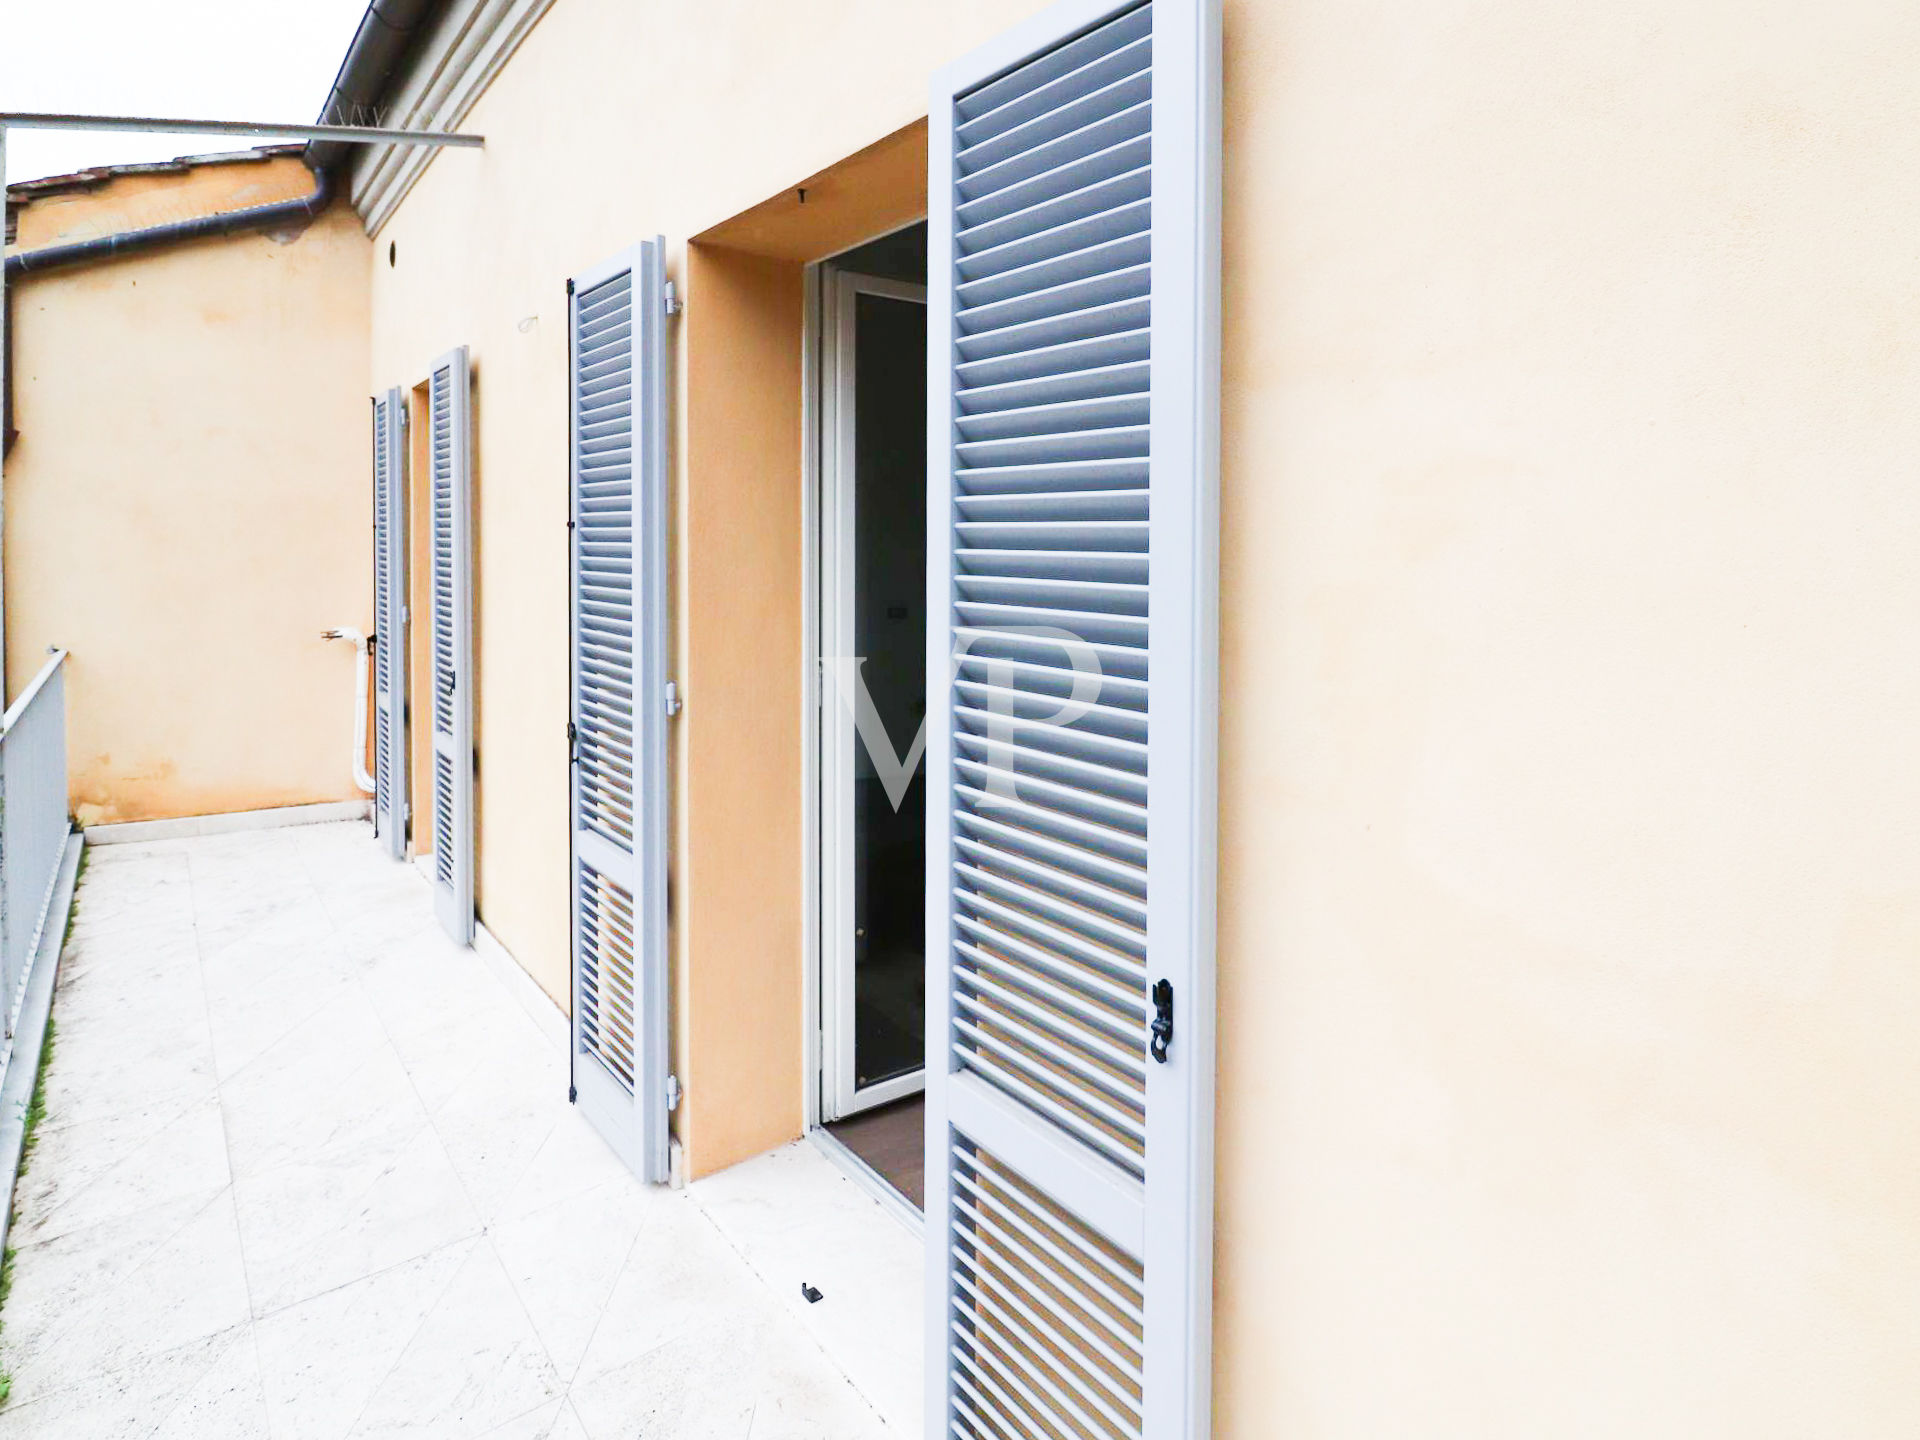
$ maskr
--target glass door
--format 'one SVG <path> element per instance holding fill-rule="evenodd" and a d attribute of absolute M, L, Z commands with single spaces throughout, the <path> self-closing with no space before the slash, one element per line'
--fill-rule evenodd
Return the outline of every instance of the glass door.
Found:
<path fill-rule="evenodd" d="M 924 1087 L 925 784 L 919 760 L 926 705 L 926 314 L 924 285 L 828 268 L 823 274 L 822 454 L 822 906 L 824 1119 L 833 1120 L 913 1094 Z"/>

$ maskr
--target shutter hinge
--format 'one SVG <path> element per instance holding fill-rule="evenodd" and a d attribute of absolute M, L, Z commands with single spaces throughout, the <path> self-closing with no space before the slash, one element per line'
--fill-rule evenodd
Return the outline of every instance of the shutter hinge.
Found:
<path fill-rule="evenodd" d="M 669 317 L 678 315 L 684 307 L 678 296 L 674 281 L 669 279 L 664 282 L 663 289 L 663 306 L 665 315 Z"/>
<path fill-rule="evenodd" d="M 570 720 L 566 727 L 566 733 L 569 750 L 569 759 L 571 763 L 577 760 L 577 725 Z"/>
<path fill-rule="evenodd" d="M 575 279 L 569 278 L 566 282 L 566 293 L 570 296 L 575 293 Z"/>
<path fill-rule="evenodd" d="M 577 1087 L 571 1084 L 569 1085 L 569 1104 L 577 1103 Z M 571 282 L 569 282 L 569 290 L 571 290 Z"/>
<path fill-rule="evenodd" d="M 677 1110 L 683 1094 L 682 1088 L 677 1075 L 669 1074 L 666 1080 L 666 1105 L 669 1112 Z"/>
<path fill-rule="evenodd" d="M 670 717 L 676 716 L 682 708 L 682 704 L 675 681 L 667 681 L 665 688 L 665 713 Z"/>

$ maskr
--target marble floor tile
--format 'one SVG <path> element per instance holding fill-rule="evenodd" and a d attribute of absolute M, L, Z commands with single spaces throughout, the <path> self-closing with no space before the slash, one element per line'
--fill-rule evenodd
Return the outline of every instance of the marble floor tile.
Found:
<path fill-rule="evenodd" d="M 160 1204 L 140 1212 L 35 1243 L 24 1243 L 17 1246 L 13 1284 L 4 1309 L 4 1327 L 0 1327 L 0 1366 L 13 1375 L 13 1400 L 38 1398 L 41 1390 L 33 1368 L 34 1357 L 49 1350 L 65 1326 L 115 1295 L 127 1294 L 121 1284 L 150 1256 L 225 1193 L 221 1190 Z M 22 1197 L 19 1202 L 23 1219 L 32 1213 L 33 1197 Z"/>
<path fill-rule="evenodd" d="M 665 1203 L 651 1207 L 604 1305 L 603 1314 L 577 1370 L 575 1386 L 598 1379 L 689 1333 L 724 1326 L 741 1315 L 753 1315 L 763 1300 L 763 1288 L 706 1217 L 683 1195 L 669 1195 Z M 591 1429 L 594 1420 L 582 1412 Z"/>
<path fill-rule="evenodd" d="M 635 1184 L 631 1173 L 572 1105 L 561 1106 L 551 1129 L 522 1174 L 498 1202 L 489 1220 L 498 1224 L 572 1198 L 607 1184 L 621 1183 L 640 1195 L 657 1195 L 658 1191 Z"/>
<path fill-rule="evenodd" d="M 31 1200 L 8 1238 L 16 1248 L 152 1208 L 168 1201 L 224 1189 L 230 1180 L 225 1129 L 217 1096 L 207 1095 L 144 1108 L 55 1131 L 38 1141 L 25 1178 Z"/>
<path fill-rule="evenodd" d="M 480 1232 L 481 1224 L 438 1138 L 427 1124 L 395 1136 L 384 1146 L 323 1153 L 237 1180 L 234 1188 L 255 1315 L 259 1317 Z"/>
<path fill-rule="evenodd" d="M 399 1357 L 419 1331 L 478 1242 L 471 1237 L 273 1313 L 256 1322 L 255 1333 L 274 1440 L 344 1440 Z"/>
<path fill-rule="evenodd" d="M 471 1248 L 459 1271 L 383 1380 L 349 1434 L 355 1440 L 473 1440 L 544 1403 L 564 1397 L 564 1387 L 492 1246 L 484 1239 Z"/>
<path fill-rule="evenodd" d="M 431 1112 L 432 1123 L 478 1212 L 489 1222 L 501 1214 L 563 1117 L 567 1080 L 564 1059 L 541 1048 L 509 1047 L 472 1067 Z M 415 1087 L 429 1093 L 417 1070 L 409 1075 Z"/>
<path fill-rule="evenodd" d="M 886 1440 L 886 1425 L 816 1348 L 759 1294 L 726 1319 L 682 1333 L 615 1370 L 576 1384 L 569 1397 L 592 1440 Z"/>
<path fill-rule="evenodd" d="M 922 1425 L 924 1348 L 918 1320 L 925 1281 L 922 1240 L 846 1176 L 813 1143 L 802 1140 L 693 1184 L 688 1193 L 749 1264 L 793 1320 L 804 1327 L 898 1432 L 909 1435 Z M 826 1296 L 817 1304 L 806 1303 L 799 1291 L 805 1282 Z M 897 1316 L 905 1323 L 875 1325 L 875 1316 Z"/>
<path fill-rule="evenodd" d="M 122 1273 L 115 1283 L 80 1294 L 65 1294 L 54 1318 L 39 1331 L 31 1344 L 5 1345 L 8 1368 L 25 1396 L 47 1394 L 79 1385 L 96 1375 L 124 1369 L 243 1323 L 248 1319 L 248 1292 L 230 1191 L 222 1190 Z M 16 1276 L 34 1259 L 33 1246 L 16 1257 Z"/>
<path fill-rule="evenodd" d="M 867 1440 L 889 1433 L 858 1384 L 892 1409 L 908 1347 L 917 1350 L 919 1297 L 898 1280 L 899 1226 L 808 1151 L 777 1152 L 683 1193 L 639 1183 L 567 1101 L 567 1055 L 507 976 L 439 931 L 424 875 L 385 856 L 362 823 L 109 846 L 93 853 L 61 974 L 41 1143 L 17 1190 L 16 1275 L 0 1332 L 0 1364 L 14 1379 L 0 1435 L 83 1440 L 702 1440 Z M 796 1265 L 841 1303 L 811 1314 L 798 1307 Z M 893 1339 L 849 1359 L 863 1312 Z"/>
<path fill-rule="evenodd" d="M 479 1440 L 554 1440 L 571 1433 L 561 1428 L 564 1422 L 571 1419 L 566 1400 L 547 1402 L 525 1415 L 516 1417 L 482 1436 Z"/>
<path fill-rule="evenodd" d="M 395 1152 L 428 1125 L 428 1115 L 397 1056 L 376 1031 L 369 1037 L 330 1022 L 331 1012 L 321 1011 L 311 1025 L 229 1081 L 220 1092 L 233 1175 L 248 1180 L 286 1164 L 317 1164 Z M 323 1041 L 338 1038 L 341 1048 L 330 1053 Z"/>
<path fill-rule="evenodd" d="M 167 1409 L 159 1411 L 159 1423 L 147 1436 L 147 1440 L 270 1440 L 270 1424 L 254 1336 L 243 1329 L 200 1377 Z"/>
<path fill-rule="evenodd" d="M 630 1183 L 619 1180 L 528 1215 L 496 1224 L 490 1230 L 491 1241 L 560 1375 L 572 1379 L 601 1320 L 607 1301 L 657 1200 Z"/>
<path fill-rule="evenodd" d="M 49 1124 L 75 1125 L 146 1108 L 163 1101 L 196 1099 L 214 1094 L 217 1087 L 214 1059 L 204 1007 L 153 1006 L 151 1021 L 142 1024 L 133 1016 L 139 1002 L 123 996 L 101 999 L 105 987 L 63 983 L 57 990 L 53 1015 L 57 1036 L 46 1082 Z M 193 965 L 190 953 L 179 963 Z M 99 1025 L 94 1023 L 94 1011 L 101 1012 Z"/>
<path fill-rule="evenodd" d="M 250 1330 L 242 1324 L 147 1357 L 123 1369 L 98 1373 L 69 1389 L 37 1399 L 16 1395 L 0 1412 L 0 1440 L 152 1440 L 160 1414 L 168 1416 L 200 1391 L 203 1383 L 223 1367 L 245 1363 L 232 1355 L 236 1348 L 251 1348 Z M 239 1430 L 230 1434 L 267 1440 L 266 1432 Z M 182 1432 L 169 1432 L 168 1440 Z"/>

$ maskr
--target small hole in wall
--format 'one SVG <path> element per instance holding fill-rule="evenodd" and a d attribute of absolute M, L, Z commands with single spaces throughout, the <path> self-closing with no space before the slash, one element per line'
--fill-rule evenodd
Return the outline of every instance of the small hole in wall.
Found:
<path fill-rule="evenodd" d="M 390 268 L 394 267 L 397 262 L 397 242 L 390 241 L 389 248 L 389 262 Z"/>

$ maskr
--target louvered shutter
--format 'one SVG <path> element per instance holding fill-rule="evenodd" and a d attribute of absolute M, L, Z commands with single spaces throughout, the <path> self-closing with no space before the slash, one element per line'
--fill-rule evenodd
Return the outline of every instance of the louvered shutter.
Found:
<path fill-rule="evenodd" d="M 374 593 L 374 819 L 376 834 L 395 859 L 405 858 L 407 825 L 406 706 L 407 537 L 404 426 L 404 397 L 399 389 L 391 389 L 373 401 Z"/>
<path fill-rule="evenodd" d="M 570 285 L 572 529 L 573 1062 L 575 1102 L 634 1170 L 649 1181 L 668 1178 L 666 907 L 667 895 L 666 472 L 663 240 L 637 246 Z"/>
<path fill-rule="evenodd" d="M 1161 0 L 1126 6 L 1069 0 L 953 67 L 936 80 L 930 124 L 930 676 L 954 677 L 929 706 L 928 1242 L 930 1331 L 928 1435 L 1020 1440 L 1205 1436 L 1209 1427 L 1217 424 L 1218 0 Z M 1161 996 L 1173 1029 L 1164 1050 L 1152 1038 Z"/>
<path fill-rule="evenodd" d="M 446 931 L 459 943 L 470 943 L 474 932 L 473 693 L 471 499 L 471 417 L 468 351 L 462 346 L 435 361 L 429 379 L 430 553 L 431 617 L 433 885 L 436 913 Z"/>

